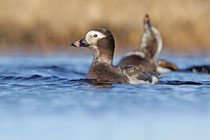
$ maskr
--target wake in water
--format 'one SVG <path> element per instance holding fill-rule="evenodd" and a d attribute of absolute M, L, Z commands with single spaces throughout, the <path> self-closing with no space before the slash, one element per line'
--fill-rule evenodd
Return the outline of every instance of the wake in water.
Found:
<path fill-rule="evenodd" d="M 113 84 L 117 84 L 116 83 L 108 82 L 97 82 L 96 80 L 92 79 L 72 79 L 71 77 L 67 78 L 69 77 L 64 78 L 63 76 L 60 77 L 60 75 L 64 75 L 62 74 L 68 73 L 80 76 L 81 77 L 85 77 L 86 74 L 82 72 L 78 72 L 78 71 L 73 69 L 69 69 L 63 66 L 53 65 L 43 65 L 45 66 L 36 67 L 32 67 L 32 69 L 42 70 L 42 72 L 47 72 L 51 71 L 52 75 L 50 76 L 43 75 L 39 74 L 37 74 L 26 76 L 2 75 L 0 75 L 0 81 L 5 83 L 7 81 L 12 81 L 15 83 L 22 82 L 26 81 L 24 82 L 52 82 L 56 83 L 56 82 L 60 83 L 61 82 L 64 84 L 78 84 L 85 83 L 90 85 L 94 87 L 104 88 L 108 88 L 112 87 Z M 165 85 L 210 85 L 210 81 L 200 81 L 198 82 L 186 80 L 180 81 L 182 80 L 164 80 L 164 78 L 158 82 L 158 84 Z M 177 71 L 178 72 L 188 72 L 184 75 L 189 74 L 189 72 L 197 73 L 201 73 L 210 74 L 210 66 L 208 65 L 204 65 L 202 66 L 192 66 L 192 67 Z"/>
<path fill-rule="evenodd" d="M 181 81 L 175 80 L 173 81 L 160 81 L 159 84 L 172 85 L 210 85 L 210 81 L 195 82 L 193 81 Z"/>

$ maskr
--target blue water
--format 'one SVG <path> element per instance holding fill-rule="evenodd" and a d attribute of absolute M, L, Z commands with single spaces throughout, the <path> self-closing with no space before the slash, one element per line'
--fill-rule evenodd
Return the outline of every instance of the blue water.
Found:
<path fill-rule="evenodd" d="M 89 56 L 58 55 L 60 56 L 24 56 L 0 57 L 0 140 L 82 140 L 86 139 L 97 140 L 190 140 L 210 140 L 210 74 L 183 72 L 173 72 L 160 75 L 162 76 L 159 84 L 149 85 L 112 84 L 107 86 L 94 84 L 89 81 L 83 80 L 89 68 L 92 58 Z M 185 68 L 196 65 L 210 64 L 210 57 L 172 57 L 166 56 L 165 58 L 175 63 L 181 68 Z M 115 63 L 120 59 L 117 56 Z"/>

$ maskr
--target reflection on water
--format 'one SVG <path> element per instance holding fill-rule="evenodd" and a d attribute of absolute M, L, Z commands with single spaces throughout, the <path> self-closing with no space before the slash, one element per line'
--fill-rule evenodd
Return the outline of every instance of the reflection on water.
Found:
<path fill-rule="evenodd" d="M 1 57 L 0 63 L 0 140 L 29 140 L 48 139 L 52 140 L 63 139 L 76 139 L 81 140 L 85 139 L 102 140 L 126 140 L 130 139 L 135 140 L 161 140 L 166 139 L 175 140 L 179 139 L 184 140 L 188 139 L 193 140 L 203 140 L 210 139 L 210 135 L 209 131 L 210 127 L 210 75 L 206 74 L 185 72 L 174 72 L 163 74 L 159 84 L 151 85 L 137 85 L 110 83 L 106 84 L 84 79 L 90 65 L 92 59 L 89 57 L 77 57 L 64 56 L 60 57 Z M 171 61 L 176 63 L 180 67 L 184 69 L 191 66 L 201 64 L 209 64 L 209 58 L 183 57 L 178 58 L 171 58 Z"/>

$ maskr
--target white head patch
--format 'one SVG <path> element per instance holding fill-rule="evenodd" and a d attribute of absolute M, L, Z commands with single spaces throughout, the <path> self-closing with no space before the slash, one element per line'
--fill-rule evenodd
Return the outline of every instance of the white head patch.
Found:
<path fill-rule="evenodd" d="M 90 31 L 86 34 L 85 38 L 88 43 L 92 45 L 96 45 L 97 41 L 100 39 L 105 37 L 106 36 L 102 33 L 97 31 L 92 30 Z"/>
<path fill-rule="evenodd" d="M 98 57 L 100 54 L 100 52 L 97 45 L 97 41 L 107 36 L 104 35 L 104 34 L 98 31 L 90 30 L 92 31 L 90 31 L 86 34 L 85 39 L 87 42 L 88 43 L 90 44 L 89 48 L 93 49 L 97 52 L 95 52 L 95 57 Z"/>

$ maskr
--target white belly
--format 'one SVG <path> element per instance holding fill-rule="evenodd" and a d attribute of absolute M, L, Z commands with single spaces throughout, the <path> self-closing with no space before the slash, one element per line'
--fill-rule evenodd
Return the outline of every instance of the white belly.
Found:
<path fill-rule="evenodd" d="M 158 72 L 161 73 L 166 73 L 172 71 L 170 69 L 158 66 L 157 69 Z"/>

